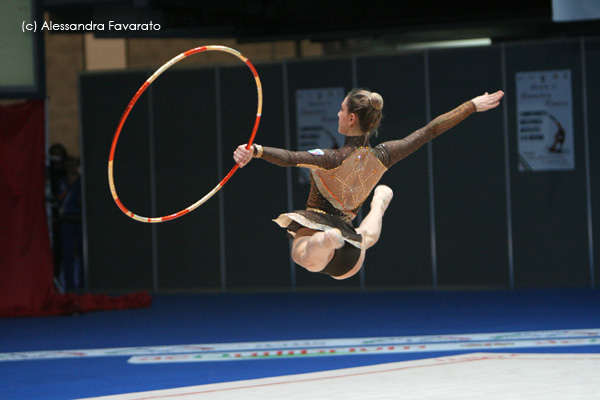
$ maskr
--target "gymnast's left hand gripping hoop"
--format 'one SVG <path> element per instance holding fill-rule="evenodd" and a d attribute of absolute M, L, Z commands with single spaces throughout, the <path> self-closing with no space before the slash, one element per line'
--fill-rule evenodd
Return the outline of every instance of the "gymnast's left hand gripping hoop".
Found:
<path fill-rule="evenodd" d="M 135 214 L 129 210 L 123 205 L 118 196 L 115 187 L 113 174 L 114 154 L 119 137 L 124 124 L 130 112 L 140 96 L 156 78 L 172 66 L 190 55 L 206 51 L 221 51 L 229 53 L 237 57 L 245 63 L 250 69 L 254 77 L 256 83 L 258 99 L 258 103 L 255 123 L 249 140 L 245 149 L 250 149 L 254 140 L 260 121 L 262 109 L 262 86 L 257 71 L 250 61 L 238 51 L 229 47 L 213 45 L 208 45 L 188 50 L 180 54 L 169 61 L 162 66 L 151 76 L 146 81 L 140 88 L 129 103 L 121 117 L 114 136 L 110 152 L 108 166 L 108 172 L 109 184 L 112 196 L 117 205 L 121 211 L 131 218 L 138 221 L 148 223 L 157 223 L 172 220 L 182 216 L 197 208 L 204 203 L 220 190 L 237 170 L 240 166 L 236 163 L 228 174 L 207 194 L 195 203 L 188 207 L 176 213 L 160 217 L 146 217 Z"/>

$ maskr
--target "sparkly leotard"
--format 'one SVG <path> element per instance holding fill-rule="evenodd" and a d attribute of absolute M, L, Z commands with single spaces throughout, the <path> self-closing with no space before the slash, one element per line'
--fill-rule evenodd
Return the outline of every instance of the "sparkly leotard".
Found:
<path fill-rule="evenodd" d="M 383 175 L 392 165 L 411 154 L 426 143 L 459 123 L 476 110 L 473 101 L 467 101 L 455 109 L 436 118 L 424 127 L 399 140 L 388 141 L 374 147 L 370 147 L 367 135 L 347 137 L 343 147 L 335 150 L 329 149 L 296 152 L 268 147 L 261 147 L 262 151 L 260 158 L 280 166 L 293 166 L 310 168 L 311 188 L 305 210 L 298 210 L 280 215 L 275 221 L 293 236 L 299 228 L 304 227 L 323 231 L 327 229 L 339 228 L 346 242 L 358 250 L 355 262 L 358 258 L 362 244 L 362 238 L 355 230 L 351 223 L 360 208 Z M 339 276 L 351 269 L 355 264 L 323 270 L 332 276 Z M 342 264 L 352 263 L 347 261 Z"/>

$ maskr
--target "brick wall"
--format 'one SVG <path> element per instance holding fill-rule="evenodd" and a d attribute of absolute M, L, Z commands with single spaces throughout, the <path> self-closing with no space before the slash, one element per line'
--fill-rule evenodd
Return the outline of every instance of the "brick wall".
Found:
<path fill-rule="evenodd" d="M 49 133 L 49 144 L 60 143 L 66 147 L 69 154 L 79 155 L 78 112 L 78 73 L 84 69 L 83 35 L 75 34 L 46 34 L 45 46 L 46 58 L 46 79 L 48 103 L 48 113 L 47 117 Z"/>

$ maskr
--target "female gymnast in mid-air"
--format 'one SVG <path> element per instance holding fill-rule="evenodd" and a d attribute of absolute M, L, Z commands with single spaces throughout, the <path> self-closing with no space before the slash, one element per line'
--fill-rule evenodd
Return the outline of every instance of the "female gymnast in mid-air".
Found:
<path fill-rule="evenodd" d="M 292 245 L 292 257 L 295 262 L 309 271 L 327 274 L 336 279 L 346 279 L 356 274 L 363 265 L 366 250 L 373 246 L 379 239 L 382 227 L 382 218 L 393 196 L 392 190 L 386 185 L 375 186 L 383 175 L 392 165 L 411 154 L 421 146 L 459 123 L 472 113 L 485 111 L 497 107 L 504 94 L 501 90 L 491 94 L 486 93 L 464 103 L 453 110 L 436 118 L 426 125 L 403 139 L 385 142 L 375 147 L 370 147 L 369 138 L 376 133 L 382 117 L 383 99 L 379 94 L 363 89 L 352 89 L 345 98 L 338 113 L 338 132 L 347 137 L 341 149 L 319 149 L 296 152 L 254 144 L 248 149 L 242 144 L 234 151 L 234 160 L 242 168 L 253 158 L 261 158 L 276 165 L 304 167 L 311 170 L 311 188 L 306 209 L 281 214 L 275 221 L 294 238 Z M 356 230 L 351 224 L 358 211 L 373 189 L 374 193 L 368 214 Z"/>

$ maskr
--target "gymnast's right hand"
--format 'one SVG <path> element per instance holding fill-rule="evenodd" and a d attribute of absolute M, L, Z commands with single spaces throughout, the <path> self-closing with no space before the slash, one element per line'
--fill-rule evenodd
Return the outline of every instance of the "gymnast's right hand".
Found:
<path fill-rule="evenodd" d="M 246 149 L 246 143 L 237 147 L 233 154 L 234 161 L 238 164 L 241 169 L 252 160 L 254 152 L 254 147 L 252 146 L 248 149 Z"/>

